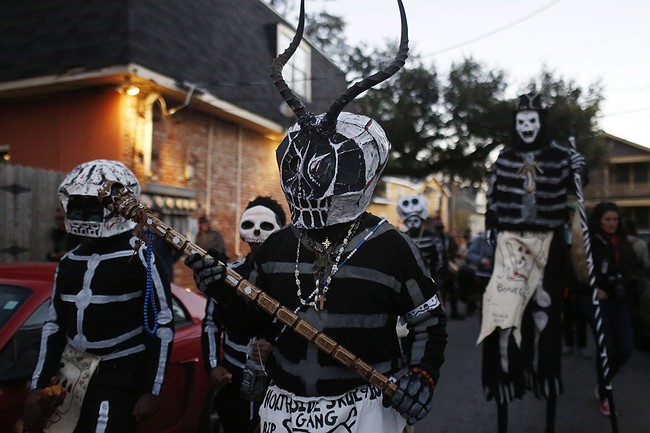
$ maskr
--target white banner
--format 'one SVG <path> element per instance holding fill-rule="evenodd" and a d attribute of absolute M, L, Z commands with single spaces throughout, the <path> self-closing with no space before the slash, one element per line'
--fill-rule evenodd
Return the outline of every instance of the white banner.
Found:
<path fill-rule="evenodd" d="M 66 394 L 64 401 L 56 410 L 46 423 L 43 433 L 68 433 L 74 431 L 80 416 L 80 410 L 91 378 L 100 362 L 101 357 L 76 350 L 68 344 L 64 350 L 61 360 L 62 365 L 57 375 L 56 382 L 63 384 Z"/>
<path fill-rule="evenodd" d="M 477 345 L 498 327 L 502 329 L 514 328 L 513 334 L 518 345 L 521 341 L 521 322 L 525 308 L 541 281 L 547 260 L 553 232 L 519 232 L 503 231 L 498 234 L 493 273 L 487 286 L 483 298 L 481 330 L 477 341 Z"/>
<path fill-rule="evenodd" d="M 260 433 L 286 433 L 290 432 L 323 433 L 402 433 L 407 421 L 391 408 L 385 408 L 382 404 L 382 394 L 377 388 L 370 386 L 362 386 L 338 396 L 310 397 L 297 396 L 273 385 L 268 389 L 260 409 L 261 424 Z"/>

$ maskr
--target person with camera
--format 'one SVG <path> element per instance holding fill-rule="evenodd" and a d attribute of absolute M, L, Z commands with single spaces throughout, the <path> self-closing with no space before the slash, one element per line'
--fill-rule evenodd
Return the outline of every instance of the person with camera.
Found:
<path fill-rule="evenodd" d="M 636 282 L 635 275 L 635 253 L 622 225 L 620 211 L 617 205 L 611 202 L 601 202 L 592 211 L 589 221 L 589 228 L 597 294 L 601 306 L 602 328 L 610 364 L 610 380 L 616 375 L 631 356 L 633 351 L 633 333 L 631 299 Z M 606 416 L 610 415 L 609 404 L 605 396 L 604 381 L 598 364 L 601 360 L 597 355 L 597 363 L 599 410 Z M 595 333 L 594 307 L 591 301 L 592 293 L 588 292 L 583 294 L 583 304 L 592 329 Z"/>

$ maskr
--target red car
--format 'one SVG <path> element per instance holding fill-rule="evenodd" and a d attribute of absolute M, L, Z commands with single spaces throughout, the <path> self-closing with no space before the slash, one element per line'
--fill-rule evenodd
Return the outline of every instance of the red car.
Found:
<path fill-rule="evenodd" d="M 39 347 L 41 329 L 46 319 L 56 263 L 21 263 L 17 264 L 0 264 L 0 433 L 9 433 L 17 420 L 22 416 L 24 402 L 28 392 L 29 380 L 36 363 Z M 205 297 L 197 291 L 172 284 L 173 310 L 176 329 L 171 360 L 161 395 L 164 403 L 157 416 L 138 426 L 138 433 L 160 432 L 166 433 L 218 432 L 218 419 L 212 410 L 214 393 L 210 388 L 208 376 L 203 366 L 200 336 L 201 332 L 201 321 L 204 315 Z"/>

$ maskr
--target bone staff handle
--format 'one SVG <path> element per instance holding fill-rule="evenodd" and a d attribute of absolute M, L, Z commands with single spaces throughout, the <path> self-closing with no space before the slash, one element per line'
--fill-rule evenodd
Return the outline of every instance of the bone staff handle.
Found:
<path fill-rule="evenodd" d="M 337 362 L 354 371 L 372 385 L 377 387 L 388 397 L 392 397 L 397 389 L 397 384 L 357 357 L 351 352 L 304 320 L 298 317 L 294 312 L 283 306 L 278 301 L 249 282 L 223 263 L 218 262 L 226 268 L 225 283 L 236 289 L 236 293 L 247 298 L 269 314 L 275 317 L 281 322 L 294 330 L 297 334 L 316 345 L 319 349 L 333 357 Z M 117 182 L 109 181 L 104 184 L 99 193 L 99 201 L 110 210 L 126 218 L 143 224 L 153 232 L 164 239 L 176 248 L 188 254 L 209 255 L 206 251 L 151 214 L 150 210 L 138 201 L 130 189 Z"/>

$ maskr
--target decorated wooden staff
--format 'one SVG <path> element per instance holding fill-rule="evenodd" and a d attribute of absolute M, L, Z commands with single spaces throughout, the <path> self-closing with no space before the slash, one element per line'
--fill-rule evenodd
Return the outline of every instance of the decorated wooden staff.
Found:
<path fill-rule="evenodd" d="M 583 193 L 581 176 L 578 171 L 573 171 L 575 188 L 582 232 L 588 273 L 588 282 L 592 292 L 592 301 L 595 324 L 595 329 L 597 349 L 599 360 L 598 364 L 604 381 L 605 392 L 610 408 L 610 418 L 613 433 L 618 433 L 617 417 L 615 407 L 613 395 L 613 390 L 610 375 L 610 368 L 607 348 L 605 344 L 604 333 L 602 327 L 602 314 L 601 305 L 597 295 L 596 279 L 593 260 L 591 252 L 591 246 Z M 571 136 L 569 140 L 574 150 L 577 150 L 576 146 L 575 137 Z"/>
<path fill-rule="evenodd" d="M 276 318 L 285 325 L 293 329 L 297 334 L 316 345 L 319 349 L 328 354 L 342 365 L 354 371 L 370 384 L 378 388 L 388 397 L 392 397 L 397 389 L 397 384 L 357 357 L 351 352 L 304 320 L 300 318 L 291 310 L 283 306 L 275 299 L 256 287 L 224 264 L 220 262 L 226 269 L 225 283 L 236 289 L 237 294 L 246 298 L 253 302 L 263 310 Z M 203 256 L 209 255 L 206 251 L 188 239 L 154 216 L 148 208 L 139 202 L 130 189 L 117 182 L 111 181 L 105 183 L 99 193 L 99 199 L 103 206 L 127 219 L 133 220 L 141 226 L 145 226 L 157 235 L 162 237 L 173 246 L 189 255 L 198 253 Z"/>

